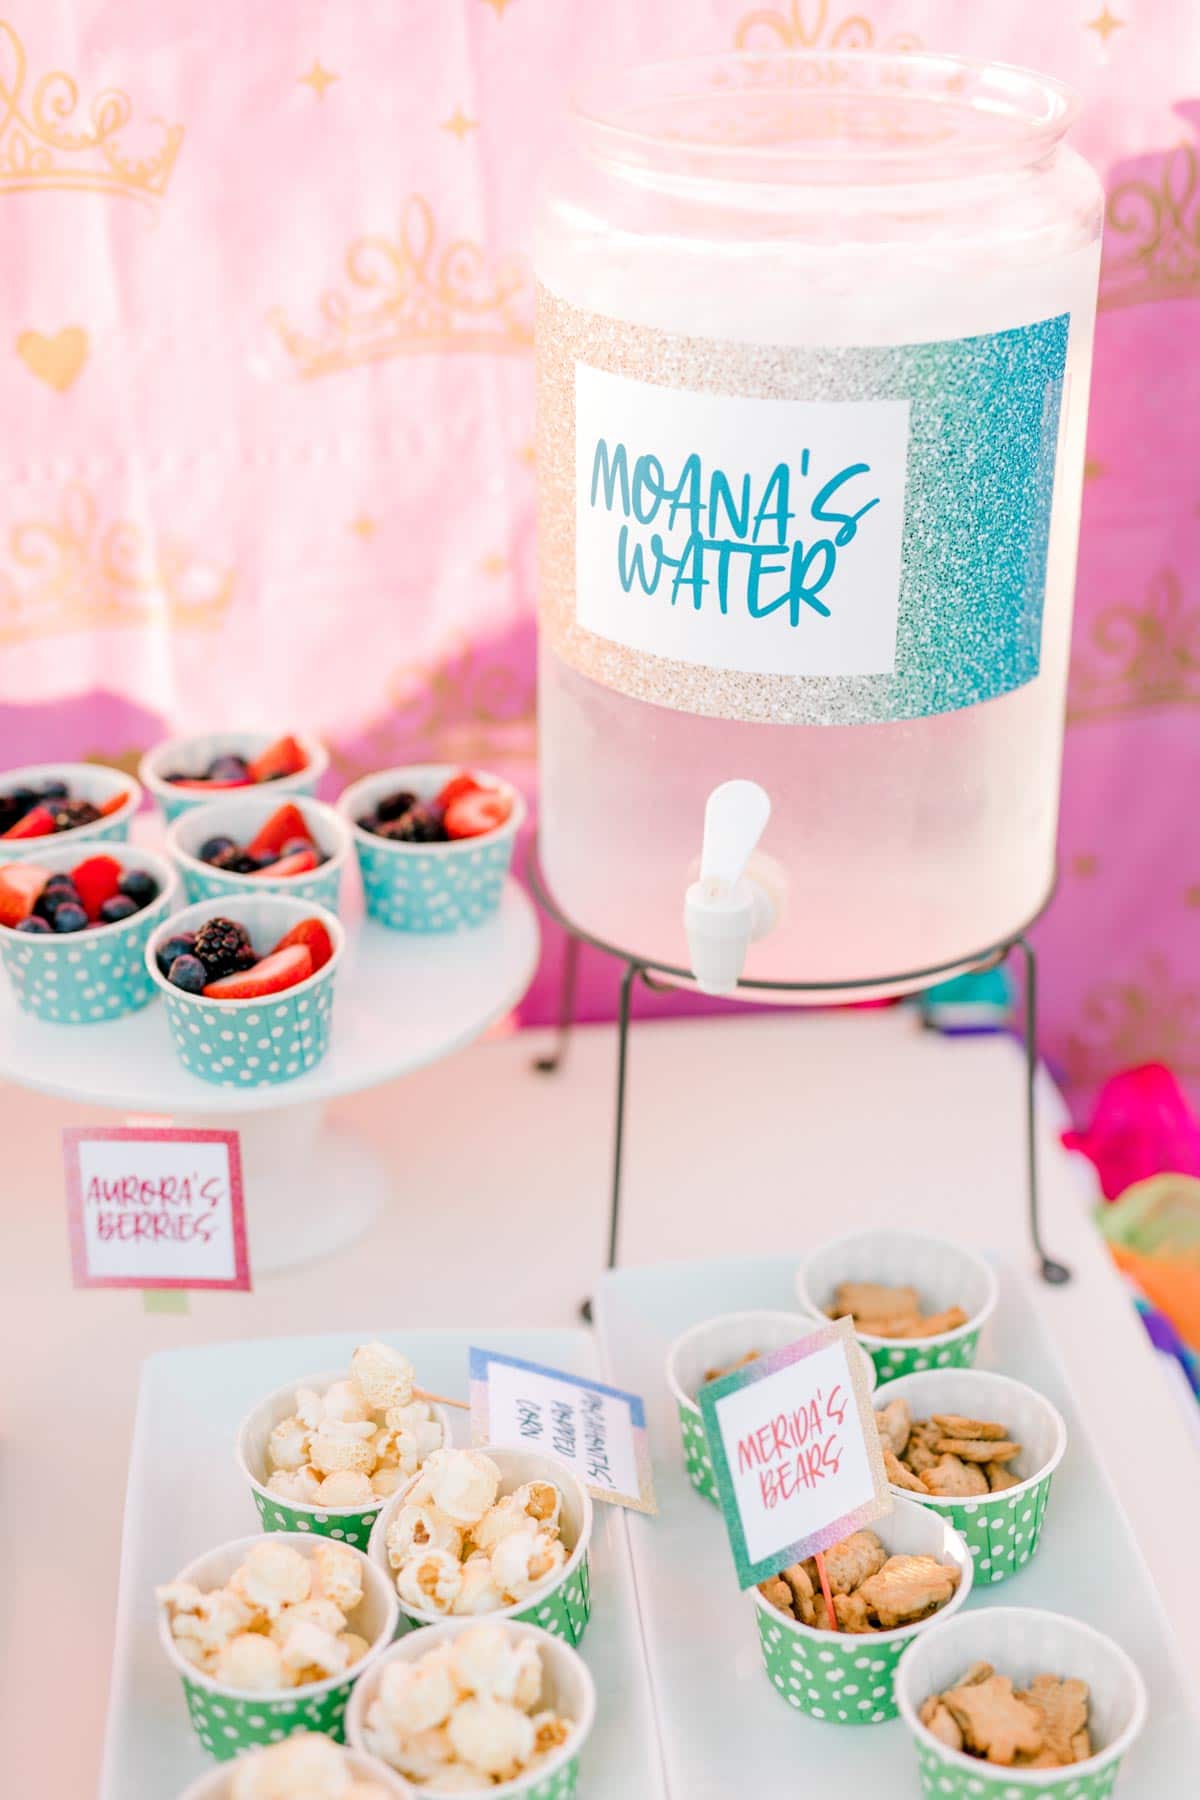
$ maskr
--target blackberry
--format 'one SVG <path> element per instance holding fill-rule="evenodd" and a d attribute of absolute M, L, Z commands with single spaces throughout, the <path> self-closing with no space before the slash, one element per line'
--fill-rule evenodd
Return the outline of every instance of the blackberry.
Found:
<path fill-rule="evenodd" d="M 210 979 L 206 965 L 197 957 L 187 952 L 176 957 L 169 968 L 167 978 L 172 985 L 192 994 L 200 994 Z"/>
<path fill-rule="evenodd" d="M 248 764 L 241 756 L 226 754 L 213 759 L 206 772 L 206 779 L 213 781 L 245 781 L 249 774 Z"/>
<path fill-rule="evenodd" d="M 136 915 L 140 909 L 136 900 L 125 894 L 117 894 L 105 900 L 100 906 L 98 920 L 99 924 L 112 924 Z"/>
<path fill-rule="evenodd" d="M 252 945 L 247 942 L 240 949 L 237 955 L 235 966 L 236 971 L 241 972 L 249 969 L 255 966 L 259 959 Z"/>
<path fill-rule="evenodd" d="M 247 874 L 255 872 L 259 865 L 255 857 L 236 845 L 222 850 L 210 861 L 212 866 L 230 873 Z"/>
<path fill-rule="evenodd" d="M 244 927 L 226 918 L 216 917 L 206 922 L 196 934 L 193 953 L 203 964 L 212 981 L 245 966 L 238 961 L 249 941 Z"/>
<path fill-rule="evenodd" d="M 202 843 L 197 853 L 198 859 L 207 863 L 213 863 L 218 855 L 225 851 L 238 848 L 234 840 L 228 836 L 218 835 L 209 838 Z"/>
<path fill-rule="evenodd" d="M 0 795 L 0 833 L 5 832 L 22 819 L 35 803 L 36 797 L 32 788 L 25 786 L 20 786 Z"/>
<path fill-rule="evenodd" d="M 55 933 L 71 933 L 86 929 L 89 923 L 87 915 L 83 907 L 78 903 L 65 900 L 56 908 L 51 926 Z"/>
<path fill-rule="evenodd" d="M 374 817 L 378 823 L 386 823 L 398 819 L 417 804 L 417 796 L 413 793 L 405 791 L 398 791 L 390 795 L 385 796 L 377 802 L 374 811 Z M 369 829 L 376 828 L 370 825 Z"/>
<path fill-rule="evenodd" d="M 194 953 L 195 934 L 189 932 L 174 935 L 164 940 L 156 952 L 157 965 L 164 977 L 168 976 L 170 968 L 175 959 L 182 955 Z"/>
<path fill-rule="evenodd" d="M 101 817 L 99 809 L 86 799 L 67 799 L 51 804 L 55 832 L 65 831 L 79 826 L 93 823 Z"/>
<path fill-rule="evenodd" d="M 378 834 L 392 841 L 423 843 L 442 841 L 445 837 L 442 815 L 439 810 L 429 805 L 418 804 L 413 806 L 400 818 L 381 826 Z"/>
<path fill-rule="evenodd" d="M 135 910 L 141 910 L 152 902 L 158 895 L 158 885 L 154 877 L 146 871 L 131 869 L 124 872 L 119 883 L 119 894 L 133 901 Z"/>
<path fill-rule="evenodd" d="M 45 917 L 40 917 L 35 914 L 27 917 L 19 922 L 15 929 L 19 932 L 34 934 L 48 933 L 52 932 L 52 927 Z"/>

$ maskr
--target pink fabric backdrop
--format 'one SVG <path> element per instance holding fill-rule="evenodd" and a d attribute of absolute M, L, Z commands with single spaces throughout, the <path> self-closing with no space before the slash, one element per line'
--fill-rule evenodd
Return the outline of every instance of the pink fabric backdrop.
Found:
<path fill-rule="evenodd" d="M 199 0 L 25 0 L 0 27 L 0 207 L 6 256 L 0 287 L 0 740 L 4 763 L 84 754 L 129 761 L 165 730 L 275 723 L 319 729 L 333 746 L 336 783 L 388 761 L 464 758 L 504 769 L 531 789 L 535 774 L 530 216 L 534 173 L 562 129 L 565 89 L 596 60 L 741 46 L 926 45 L 1032 64 L 1071 80 L 1086 102 L 1077 142 L 1104 172 L 1110 195 L 1092 411 L 1063 818 L 1061 893 L 1044 925 L 1046 1046 L 1083 1098 L 1112 1067 L 1151 1055 L 1169 1060 L 1200 1096 L 1200 838 L 1183 824 L 1200 786 L 1200 469 L 1193 449 L 1200 402 L 1199 32 L 1193 0 L 815 0 L 604 0 L 299 0 L 240 8 Z M 584 970 L 584 1014 L 611 1009 L 612 971 L 596 961 Z M 551 1009 L 559 946 L 551 941 L 526 1017 Z"/>

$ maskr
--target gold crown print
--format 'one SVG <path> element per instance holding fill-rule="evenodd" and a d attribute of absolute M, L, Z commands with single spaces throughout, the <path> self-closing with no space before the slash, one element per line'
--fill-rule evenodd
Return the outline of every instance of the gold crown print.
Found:
<path fill-rule="evenodd" d="M 1077 1027 L 1067 1036 L 1064 1061 L 1072 1082 L 1090 1086 L 1118 1069 L 1163 1060 L 1179 1075 L 1200 1075 L 1200 988 L 1176 980 L 1165 957 L 1158 951 L 1149 953 L 1134 974 L 1102 981 L 1088 990 L 1083 997 Z"/>
<path fill-rule="evenodd" d="M 1159 158 L 1151 173 L 1116 182 L 1108 196 L 1099 300 L 1101 310 L 1200 295 L 1200 161 L 1195 143 L 1184 141 Z"/>
<path fill-rule="evenodd" d="M 1072 660 L 1067 715 L 1069 724 L 1186 704 L 1200 704 L 1200 608 L 1187 608 L 1178 576 L 1172 569 L 1163 569 L 1151 580 L 1142 601 L 1107 606 L 1085 623 Z"/>
<path fill-rule="evenodd" d="M 432 351 L 525 352 L 532 344 L 530 308 L 531 285 L 526 271 L 512 259 L 491 266 L 483 250 L 468 239 L 454 239 L 437 248 L 434 212 L 426 199 L 415 194 L 405 202 L 396 239 L 371 234 L 352 241 L 345 255 L 345 273 L 351 291 L 329 290 L 319 302 L 320 328 L 311 335 L 292 325 L 278 307 L 268 318 L 300 376 L 305 379 L 383 359 Z"/>
<path fill-rule="evenodd" d="M 738 50 L 826 48 L 831 49 L 880 49 L 898 52 L 912 51 L 921 47 L 921 41 L 915 33 L 903 31 L 884 37 L 879 35 L 872 20 L 863 14 L 854 13 L 831 21 L 829 0 L 792 0 L 789 7 L 764 7 L 745 13 L 736 26 L 734 44 Z"/>
<path fill-rule="evenodd" d="M 26 520 L 13 525 L 0 549 L 0 645 L 89 630 L 167 623 L 177 629 L 211 629 L 217 626 L 232 599 L 233 570 L 208 563 L 185 544 L 169 536 L 158 537 L 125 519 L 102 527 L 94 498 L 77 484 L 64 491 L 57 518 Z"/>
<path fill-rule="evenodd" d="M 26 94 L 27 57 L 22 43 L 11 23 L 0 19 L 0 192 L 61 189 L 129 196 L 151 203 L 164 197 L 184 133 L 183 128 L 154 117 L 142 129 L 133 125 L 133 106 L 128 96 L 113 88 L 98 93 L 82 114 L 78 84 L 64 70 L 44 73 Z M 147 139 L 146 147 L 136 154 L 127 147 L 131 127 L 139 140 Z"/>

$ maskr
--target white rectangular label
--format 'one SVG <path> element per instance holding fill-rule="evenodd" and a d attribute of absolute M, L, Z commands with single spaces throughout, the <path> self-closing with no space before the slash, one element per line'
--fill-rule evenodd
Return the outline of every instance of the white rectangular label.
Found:
<path fill-rule="evenodd" d="M 636 650 L 712 668 L 752 673 L 821 676 L 891 674 L 895 667 L 910 404 L 908 400 L 808 401 L 728 396 L 659 386 L 576 364 L 576 598 L 578 623 L 592 633 Z"/>

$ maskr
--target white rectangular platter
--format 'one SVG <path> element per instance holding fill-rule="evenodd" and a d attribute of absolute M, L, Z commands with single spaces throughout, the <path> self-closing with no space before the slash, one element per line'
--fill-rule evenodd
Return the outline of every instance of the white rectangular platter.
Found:
<path fill-rule="evenodd" d="M 617 1271 L 602 1277 L 594 1307 L 604 1372 L 609 1381 L 644 1395 L 661 1517 L 629 1519 L 638 1602 L 671 1800 L 732 1800 L 736 1796 L 802 1793 L 849 1800 L 919 1800 L 916 1756 L 903 1722 L 851 1727 L 812 1721 L 784 1706 L 762 1669 L 751 1599 L 739 1592 L 719 1510 L 691 1489 L 684 1470 L 675 1409 L 663 1375 L 668 1346 L 680 1332 L 705 1319 L 741 1310 L 794 1308 L 793 1260 L 773 1258 L 654 1266 Z M 1055 1479 L 1039 1553 L 1019 1576 L 967 1603 L 1034 1606 L 1078 1617 L 1117 1639 L 1140 1666 L 1151 1705 L 1145 1735 L 1123 1763 L 1117 1793 L 1129 1800 L 1195 1800 L 1200 1780 L 1200 1735 L 1165 1619 L 1129 1526 L 1075 1410 L 1060 1363 L 1016 1272 L 996 1262 L 1002 1300 L 980 1351 L 979 1366 L 1002 1371 L 1043 1392 L 1063 1412 L 1071 1436 L 1067 1456 Z M 1179 1495 L 1180 1555 L 1189 1555 L 1196 1496 Z M 1153 1457 L 1153 1446 L 1139 1444 L 1136 1418 L 1129 1418 L 1129 1455 Z"/>
<path fill-rule="evenodd" d="M 177 1677 L 163 1656 L 157 1637 L 154 1588 L 203 1550 L 260 1529 L 253 1501 L 234 1463 L 233 1442 L 241 1418 L 258 1399 L 289 1381 L 323 1369 L 345 1366 L 365 1332 L 233 1343 L 161 1353 L 144 1364 L 130 1464 L 107 1738 L 99 1800 L 173 1800 L 211 1764 L 192 1733 Z M 600 1701 L 596 1728 L 583 1755 L 583 1780 L 591 1800 L 664 1800 L 664 1785 L 637 1620 L 625 1515 L 601 1504 L 591 1550 L 592 1616 L 582 1649 L 596 1680 Z M 467 1353 L 471 1342 L 580 1375 L 596 1374 L 595 1349 L 583 1331 L 415 1331 L 380 1334 L 412 1357 L 423 1385 L 452 1397 L 467 1398 Z M 457 1439 L 468 1441 L 464 1413 Z"/>

